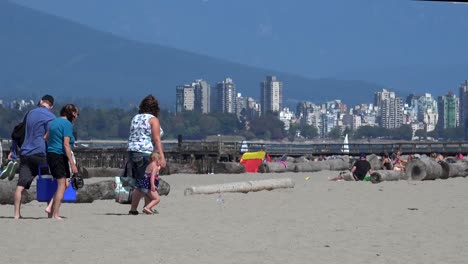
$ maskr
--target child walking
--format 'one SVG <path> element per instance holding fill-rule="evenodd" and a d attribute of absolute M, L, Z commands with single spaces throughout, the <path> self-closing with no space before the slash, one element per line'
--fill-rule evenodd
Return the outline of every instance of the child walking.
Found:
<path fill-rule="evenodd" d="M 160 154 L 156 152 L 152 152 L 149 158 L 149 163 L 145 171 L 145 178 L 143 179 L 145 182 L 144 184 L 146 189 L 148 189 L 146 196 L 150 199 L 143 209 L 143 213 L 148 214 L 153 214 L 152 208 L 157 205 L 160 201 L 160 197 L 158 192 L 159 180 L 159 173 L 161 166 L 160 167 L 161 158 Z"/>

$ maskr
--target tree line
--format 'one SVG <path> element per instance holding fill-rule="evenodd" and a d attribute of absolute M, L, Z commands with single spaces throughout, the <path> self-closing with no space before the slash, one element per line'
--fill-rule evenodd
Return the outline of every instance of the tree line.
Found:
<path fill-rule="evenodd" d="M 164 139 L 177 139 L 179 134 L 185 139 L 199 140 L 211 135 L 235 135 L 242 136 L 249 140 L 259 139 L 266 140 L 287 140 L 292 141 L 317 138 L 319 133 L 316 127 L 299 122 L 291 124 L 289 130 L 285 130 L 283 122 L 279 120 L 277 114 L 269 113 L 260 117 L 248 117 L 243 110 L 239 118 L 235 114 L 215 113 L 203 114 L 190 111 L 176 114 L 172 112 L 162 109 L 160 115 L 161 126 L 164 130 Z M 80 112 L 80 116 L 74 126 L 78 138 L 82 140 L 97 139 L 128 139 L 131 118 L 139 111 L 135 107 L 131 109 L 83 107 Z M 347 133 L 351 139 L 386 139 L 411 140 L 413 135 L 410 125 L 404 125 L 399 128 L 393 129 L 387 129 L 380 127 L 363 126 L 354 131 L 346 127 L 343 132 L 339 127 L 333 128 L 326 136 L 330 139 L 337 140 L 342 139 Z M 6 139 L 10 137 L 13 128 L 30 109 L 17 110 L 0 107 L 0 138 Z M 423 130 L 416 131 L 415 135 L 423 139 L 430 137 L 454 140 L 463 140 L 465 136 L 463 127 L 432 131 L 427 133 Z M 61 107 L 57 106 L 52 110 L 57 116 Z"/>

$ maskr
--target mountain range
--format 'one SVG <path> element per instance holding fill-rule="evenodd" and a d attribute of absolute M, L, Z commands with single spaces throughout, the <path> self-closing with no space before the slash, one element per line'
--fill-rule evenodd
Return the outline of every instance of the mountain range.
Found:
<path fill-rule="evenodd" d="M 18 5 L 9 1 L 0 0 L 0 86 L 4 97 L 12 97 L 31 96 L 36 98 L 45 93 L 50 93 L 59 98 L 84 98 L 91 97 L 116 100 L 125 102 L 138 100 L 150 93 L 156 95 L 163 105 L 172 109 L 175 103 L 175 86 L 188 83 L 196 79 L 205 79 L 213 86 L 228 76 L 236 82 L 237 91 L 243 95 L 259 99 L 259 84 L 268 75 L 275 75 L 282 81 L 285 104 L 294 107 L 296 103 L 305 100 L 319 103 L 332 99 L 342 99 L 345 103 L 354 104 L 372 101 L 373 93 L 384 86 L 359 80 L 313 79 L 293 74 L 245 65 L 156 44 L 145 43 L 127 39 L 109 33 L 96 30 L 84 25 Z"/>

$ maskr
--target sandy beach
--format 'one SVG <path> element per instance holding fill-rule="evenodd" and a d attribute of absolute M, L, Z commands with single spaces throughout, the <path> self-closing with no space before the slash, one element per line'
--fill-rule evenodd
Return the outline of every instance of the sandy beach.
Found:
<path fill-rule="evenodd" d="M 0 243 L 1 263 L 166 263 L 405 263 L 467 263 L 468 254 L 465 250 L 468 246 L 468 179 L 462 178 L 421 182 L 405 181 L 372 184 L 368 182 L 331 182 L 326 179 L 337 172 L 323 171 L 315 173 L 305 173 L 217 175 L 195 175 L 179 174 L 162 177 L 171 185 L 171 193 L 163 198 L 157 209 L 160 214 L 131 216 L 127 215 L 130 206 L 117 204 L 113 200 L 99 201 L 89 204 L 64 204 L 60 214 L 68 218 L 62 222 L 45 218 L 45 203 L 32 202 L 22 207 L 23 219 L 16 221 L 12 219 L 13 207 L 9 205 L 0 205 L 1 239 Z M 232 193 L 184 196 L 184 189 L 191 186 L 283 177 L 293 178 L 296 184 L 294 189 L 281 189 L 244 194 Z"/>

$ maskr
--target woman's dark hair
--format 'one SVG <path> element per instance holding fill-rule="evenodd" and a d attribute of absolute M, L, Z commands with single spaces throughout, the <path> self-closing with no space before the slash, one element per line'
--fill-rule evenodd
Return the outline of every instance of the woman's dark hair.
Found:
<path fill-rule="evenodd" d="M 74 118 L 75 120 L 75 115 L 73 114 L 78 114 L 78 107 L 72 104 L 68 104 L 64 106 L 63 106 L 60 112 L 60 116 L 66 117 L 70 122 L 73 122 Z"/>
<path fill-rule="evenodd" d="M 151 114 L 156 117 L 159 117 L 160 107 L 159 109 L 159 104 L 156 98 L 150 94 L 151 95 L 146 96 L 141 102 L 139 106 L 139 113 L 141 114 L 148 113 L 146 114 Z"/>

